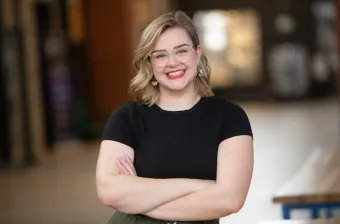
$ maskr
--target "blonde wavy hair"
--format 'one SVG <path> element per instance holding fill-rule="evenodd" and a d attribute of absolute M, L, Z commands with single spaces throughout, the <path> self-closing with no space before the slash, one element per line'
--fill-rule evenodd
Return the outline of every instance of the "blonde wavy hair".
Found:
<path fill-rule="evenodd" d="M 157 102 L 159 98 L 159 85 L 153 86 L 151 83 L 154 79 L 152 68 L 149 56 L 161 34 L 167 30 L 173 28 L 181 28 L 185 29 L 194 45 L 195 50 L 200 43 L 197 31 L 190 18 L 182 11 L 176 11 L 159 16 L 148 25 L 143 32 L 141 38 L 134 55 L 133 64 L 133 68 L 135 75 L 131 81 L 129 88 L 129 92 L 134 99 L 139 103 L 151 106 Z M 198 73 L 194 82 L 196 93 L 203 97 L 214 96 L 213 92 L 209 84 L 209 79 L 211 71 L 210 67 L 209 67 L 207 58 L 202 54 L 198 65 L 197 72 Z"/>

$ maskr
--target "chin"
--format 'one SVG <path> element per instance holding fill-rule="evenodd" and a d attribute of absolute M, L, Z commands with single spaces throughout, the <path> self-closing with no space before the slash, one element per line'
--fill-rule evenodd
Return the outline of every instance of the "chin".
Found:
<path fill-rule="evenodd" d="M 170 90 L 171 91 L 181 91 L 186 89 L 189 88 L 190 85 L 189 85 L 185 83 L 173 83 L 170 85 L 164 85 L 166 89 Z"/>
<path fill-rule="evenodd" d="M 183 77 L 176 80 L 169 80 L 166 78 L 165 78 L 161 81 L 160 82 L 161 86 L 163 86 L 165 90 L 166 89 L 172 91 L 181 91 L 189 88 L 194 87 L 194 80 L 189 77 Z"/>

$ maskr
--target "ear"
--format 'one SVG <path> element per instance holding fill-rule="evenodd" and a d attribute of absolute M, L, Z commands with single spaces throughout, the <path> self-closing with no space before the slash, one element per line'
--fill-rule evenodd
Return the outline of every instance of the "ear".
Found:
<path fill-rule="evenodd" d="M 201 46 L 199 45 L 197 45 L 196 49 L 196 53 L 198 57 L 198 59 L 197 63 L 198 63 L 201 57 L 202 53 Z"/>

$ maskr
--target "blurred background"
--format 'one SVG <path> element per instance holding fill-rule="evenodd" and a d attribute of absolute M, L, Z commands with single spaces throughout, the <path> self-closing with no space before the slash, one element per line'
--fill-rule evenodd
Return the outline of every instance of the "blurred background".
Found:
<path fill-rule="evenodd" d="M 102 206 L 97 199 L 95 189 L 95 168 L 101 132 L 111 112 L 125 102 L 131 100 L 127 92 L 129 82 L 132 56 L 142 30 L 152 19 L 165 12 L 180 9 L 190 15 L 199 31 L 203 49 L 209 60 L 212 68 L 211 83 L 217 96 L 239 103 L 247 111 L 253 127 L 255 144 L 255 164 L 253 181 L 246 204 L 239 213 L 223 219 L 221 223 L 232 224 L 257 223 L 263 220 L 282 220 L 281 205 L 273 203 L 273 195 L 302 168 L 307 159 L 317 150 L 320 156 L 334 150 L 340 150 L 339 136 L 340 118 L 339 108 L 340 48 L 340 0 L 149 0 L 0 0 L 1 59 L 0 84 L 0 223 L 106 223 L 114 211 Z M 305 217 L 304 213 L 298 213 L 298 217 Z M 340 193 L 340 181 L 337 189 Z"/>

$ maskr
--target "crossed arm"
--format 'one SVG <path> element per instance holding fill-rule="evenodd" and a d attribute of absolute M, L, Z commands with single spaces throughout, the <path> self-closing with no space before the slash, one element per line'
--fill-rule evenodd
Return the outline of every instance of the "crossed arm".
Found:
<path fill-rule="evenodd" d="M 217 180 L 213 182 L 204 180 L 188 179 L 154 179 L 137 177 L 132 164 L 133 158 L 133 150 L 125 145 L 111 141 L 103 141 L 102 143 L 97 166 L 97 186 L 98 196 L 104 204 L 119 211 L 131 214 L 144 214 L 157 219 L 180 221 L 186 221 L 207 220 L 220 218 L 236 212 L 243 206 L 249 187 L 251 179 L 253 166 L 253 153 L 252 138 L 248 136 L 238 136 L 226 140 L 221 143 L 218 150 Z M 117 161 L 117 163 L 112 163 L 112 161 Z"/>

